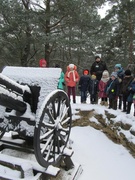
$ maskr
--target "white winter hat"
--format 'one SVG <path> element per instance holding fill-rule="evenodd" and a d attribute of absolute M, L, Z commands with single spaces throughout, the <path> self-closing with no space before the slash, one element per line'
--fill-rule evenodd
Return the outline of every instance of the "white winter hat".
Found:
<path fill-rule="evenodd" d="M 73 68 L 72 69 L 74 68 L 74 64 L 69 64 L 69 68 Z"/>
<path fill-rule="evenodd" d="M 108 78 L 109 76 L 109 72 L 106 70 L 104 70 L 102 74 L 103 75 L 107 76 Z"/>

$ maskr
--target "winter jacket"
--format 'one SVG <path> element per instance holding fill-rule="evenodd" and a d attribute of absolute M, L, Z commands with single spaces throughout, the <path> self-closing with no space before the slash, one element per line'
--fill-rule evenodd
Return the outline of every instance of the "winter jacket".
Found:
<path fill-rule="evenodd" d="M 72 70 L 68 67 L 70 66 L 67 66 L 67 70 L 64 77 L 65 81 L 67 86 L 71 87 L 75 87 L 77 83 L 79 80 L 79 75 L 77 71 L 77 68 L 74 64 L 74 69 Z"/>
<path fill-rule="evenodd" d="M 90 79 L 89 83 L 88 90 L 91 96 L 92 95 L 96 95 L 98 92 L 98 85 L 99 81 L 96 79 L 92 80 L 94 79 Z"/>
<path fill-rule="evenodd" d="M 129 85 L 128 87 L 129 95 L 127 99 L 128 102 L 133 102 L 133 96 L 135 93 L 135 80 L 133 80 Z"/>
<path fill-rule="evenodd" d="M 61 73 L 58 84 L 58 89 L 62 89 L 63 91 L 64 87 L 64 80 L 65 82 L 64 77 L 64 72 L 61 72 Z"/>
<path fill-rule="evenodd" d="M 88 69 L 84 69 L 83 72 L 83 74 L 80 78 L 78 86 L 78 89 L 83 92 L 87 91 L 88 89 L 90 78 L 89 74 L 89 70 Z"/>
<path fill-rule="evenodd" d="M 110 79 L 107 83 L 107 85 L 105 89 L 105 93 L 106 93 L 108 98 L 110 99 L 114 99 L 119 96 L 119 82 L 117 78 L 113 79 L 115 80 Z"/>
<path fill-rule="evenodd" d="M 107 85 L 107 83 L 108 81 L 105 82 L 101 79 L 99 82 L 98 88 L 99 90 L 99 94 L 97 95 L 101 98 L 103 98 L 107 97 L 107 94 L 105 93 L 105 89 Z"/>
<path fill-rule="evenodd" d="M 89 83 L 90 79 L 90 76 L 88 75 L 82 75 L 80 78 L 78 87 L 80 91 L 84 91 L 83 92 L 88 90 Z"/>
<path fill-rule="evenodd" d="M 121 87 L 121 92 L 119 92 L 123 94 L 121 95 L 125 95 L 128 96 L 129 94 L 128 87 L 131 82 L 132 82 L 133 78 L 132 76 L 125 76 L 123 79 Z"/>
<path fill-rule="evenodd" d="M 101 61 L 97 62 L 95 61 L 92 65 L 90 71 L 91 75 L 94 74 L 96 75 L 98 81 L 99 80 L 100 80 L 102 76 L 102 72 L 105 70 L 107 70 L 107 68 L 106 63 L 100 60 Z"/>

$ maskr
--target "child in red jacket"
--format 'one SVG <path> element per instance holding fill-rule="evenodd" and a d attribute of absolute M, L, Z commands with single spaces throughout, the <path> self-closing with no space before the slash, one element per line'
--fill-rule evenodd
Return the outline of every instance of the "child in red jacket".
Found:
<path fill-rule="evenodd" d="M 77 71 L 77 67 L 73 64 L 69 64 L 67 67 L 67 70 L 65 74 L 65 80 L 67 88 L 69 100 L 70 100 L 71 93 L 73 96 L 73 103 L 76 103 L 76 90 L 75 92 L 76 88 L 76 85 L 79 80 L 79 75 Z"/>

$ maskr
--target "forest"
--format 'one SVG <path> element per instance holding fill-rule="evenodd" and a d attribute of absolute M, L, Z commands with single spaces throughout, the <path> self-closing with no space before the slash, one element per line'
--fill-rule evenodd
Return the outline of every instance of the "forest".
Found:
<path fill-rule="evenodd" d="M 77 66 L 80 73 L 85 68 L 90 68 L 90 67 L 94 60 L 95 55 L 99 54 L 101 57 L 107 64 L 110 69 L 113 69 L 114 64 L 118 63 L 122 64 L 123 68 L 134 67 L 135 61 L 135 0 L 62 0 L 2 0 L 0 3 L 0 66 L 12 66 L 35 67 L 39 67 L 39 60 L 45 57 L 48 67 L 55 67 L 55 64 L 59 64 L 64 71 L 69 63 L 75 63 Z M 99 15 L 98 10 L 99 9 L 106 4 L 107 2 L 111 8 L 106 13 L 104 19 Z"/>

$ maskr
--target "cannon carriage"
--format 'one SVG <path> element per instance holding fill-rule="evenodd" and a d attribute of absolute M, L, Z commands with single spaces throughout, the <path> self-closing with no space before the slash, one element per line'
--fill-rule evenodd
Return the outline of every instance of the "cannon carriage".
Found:
<path fill-rule="evenodd" d="M 50 165 L 57 165 L 60 161 L 65 152 L 69 138 L 71 127 L 71 109 L 69 100 L 67 94 L 63 91 L 57 89 L 57 86 L 61 71 L 61 68 L 47 68 L 13 67 L 5 67 L 1 74 L 0 79 L 0 138 L 2 138 L 5 132 L 9 132 L 10 131 L 15 132 L 22 138 L 31 142 L 37 160 L 40 165 L 46 168 Z"/>

